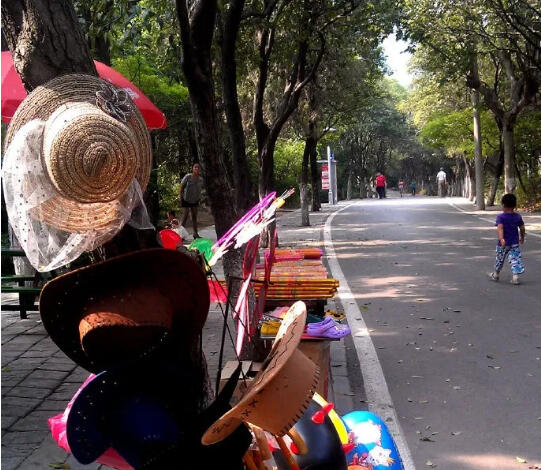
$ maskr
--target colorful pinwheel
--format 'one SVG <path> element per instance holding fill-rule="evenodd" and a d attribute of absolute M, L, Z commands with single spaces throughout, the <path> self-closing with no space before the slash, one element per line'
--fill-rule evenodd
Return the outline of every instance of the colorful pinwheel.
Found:
<path fill-rule="evenodd" d="M 232 247 L 236 249 L 239 248 L 261 233 L 265 227 L 274 221 L 276 210 L 284 204 L 286 198 L 294 193 L 294 189 L 290 189 L 277 198 L 275 192 L 270 193 L 263 198 L 260 202 L 253 207 L 240 219 L 213 245 L 212 250 L 213 254 L 208 263 L 212 266 Z"/>

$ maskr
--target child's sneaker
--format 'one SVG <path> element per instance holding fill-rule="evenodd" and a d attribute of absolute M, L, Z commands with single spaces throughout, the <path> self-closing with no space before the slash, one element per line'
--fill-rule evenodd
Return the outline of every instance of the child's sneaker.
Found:
<path fill-rule="evenodd" d="M 491 272 L 489 275 L 490 278 L 494 281 L 499 281 L 499 273 L 497 272 Z"/>
<path fill-rule="evenodd" d="M 515 285 L 519 285 L 520 283 L 519 279 L 519 275 L 517 274 L 513 274 L 511 281 L 511 284 Z"/>

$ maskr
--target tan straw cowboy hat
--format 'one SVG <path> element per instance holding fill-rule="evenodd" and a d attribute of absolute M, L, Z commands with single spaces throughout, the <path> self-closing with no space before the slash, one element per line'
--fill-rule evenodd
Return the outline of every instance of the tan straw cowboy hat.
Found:
<path fill-rule="evenodd" d="M 80 232 L 107 227 L 121 219 L 125 222 L 126 210 L 131 211 L 130 204 L 124 200 L 135 177 L 142 191 L 147 187 L 152 164 L 152 158 L 149 135 L 143 117 L 126 92 L 106 81 L 90 75 L 72 74 L 57 77 L 32 91 L 21 104 L 13 117 L 6 136 L 5 149 L 15 140 L 18 132 L 27 124 L 33 121 L 45 122 L 42 132 L 41 148 L 27 159 L 30 173 L 35 164 L 41 162 L 46 180 L 42 187 L 22 183 L 23 197 L 30 199 L 37 197 L 41 202 L 31 209 L 31 216 L 65 232 Z M 26 152 L 28 146 L 18 145 L 19 152 Z M 51 197 L 46 197 L 48 192 L 52 185 Z"/>
<path fill-rule="evenodd" d="M 283 320 L 272 348 L 261 369 L 239 402 L 211 426 L 202 437 L 203 444 L 212 444 L 225 438 L 243 422 L 253 424 L 277 436 L 284 436 L 302 416 L 315 392 L 319 376 L 319 368 L 301 352 L 297 349 L 306 324 L 306 305 L 300 301 L 292 305 Z"/>

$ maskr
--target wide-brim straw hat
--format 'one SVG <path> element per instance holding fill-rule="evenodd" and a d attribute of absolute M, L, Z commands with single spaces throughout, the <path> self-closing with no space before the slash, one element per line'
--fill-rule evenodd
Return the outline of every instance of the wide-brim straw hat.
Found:
<path fill-rule="evenodd" d="M 158 248 L 133 252 L 75 270 L 54 279 L 46 284 L 41 293 L 39 307 L 43 324 L 51 338 L 64 353 L 79 365 L 96 374 L 113 366 L 136 360 L 159 348 L 164 343 L 176 342 L 179 350 L 198 338 L 206 319 L 210 303 L 208 285 L 202 268 L 189 256 L 180 252 Z"/>
<path fill-rule="evenodd" d="M 293 304 L 283 320 L 271 350 L 262 367 L 241 399 L 233 408 L 219 419 L 207 430 L 202 439 L 203 444 L 212 444 L 225 438 L 243 422 L 253 424 L 277 436 L 284 436 L 302 416 L 315 392 L 319 377 L 319 369 L 310 359 L 297 349 L 306 324 L 306 305 L 300 301 Z"/>
<path fill-rule="evenodd" d="M 19 106 L 9 126 L 5 141 L 5 150 L 23 125 L 35 119 L 46 121 L 41 154 L 41 162 L 55 190 L 56 195 L 32 210 L 33 216 L 67 232 L 79 232 L 106 227 L 121 218 L 124 197 L 135 176 L 143 192 L 148 184 L 152 163 L 150 137 L 141 113 L 125 91 L 100 78 L 82 74 L 70 74 L 57 77 L 33 90 Z"/>

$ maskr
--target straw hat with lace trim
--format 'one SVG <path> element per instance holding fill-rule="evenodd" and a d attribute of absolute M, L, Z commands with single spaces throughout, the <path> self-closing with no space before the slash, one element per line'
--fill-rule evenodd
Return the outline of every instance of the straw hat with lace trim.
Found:
<path fill-rule="evenodd" d="M 301 300 L 292 306 L 284 318 L 271 350 L 260 371 L 239 402 L 211 426 L 202 437 L 202 443 L 209 445 L 224 439 L 243 422 L 253 424 L 277 436 L 284 436 L 302 416 L 315 392 L 319 376 L 319 368 L 297 348 L 304 330 L 306 319 L 306 305 Z"/>
<path fill-rule="evenodd" d="M 55 194 L 32 210 L 32 216 L 50 225 L 69 232 L 81 232 L 105 227 L 119 220 L 126 202 L 124 198 L 132 181 L 136 178 L 143 192 L 146 188 L 150 175 L 152 160 L 149 135 L 143 117 L 126 92 L 99 78 L 90 75 L 72 74 L 57 77 L 32 91 L 20 105 L 12 120 L 7 132 L 5 144 L 6 149 L 18 131 L 27 123 L 35 119 L 45 121 L 41 157 L 41 161 Z M 30 193 L 37 188 L 27 188 Z"/>

